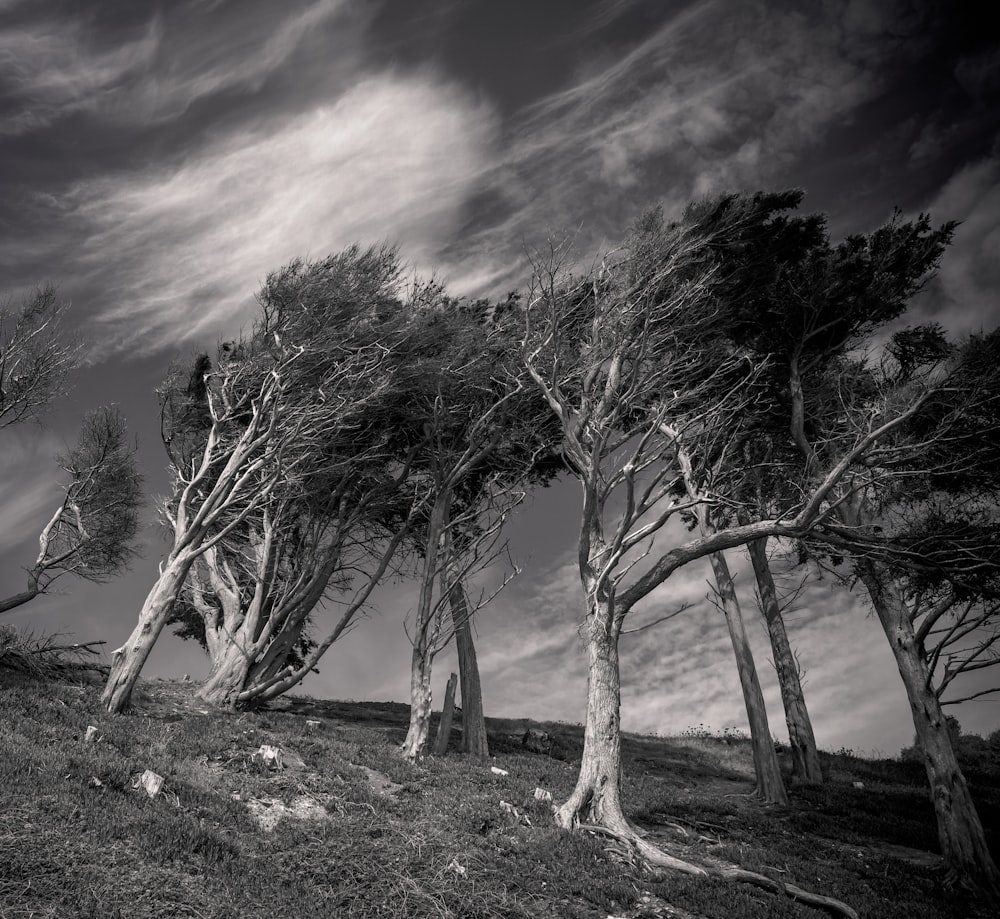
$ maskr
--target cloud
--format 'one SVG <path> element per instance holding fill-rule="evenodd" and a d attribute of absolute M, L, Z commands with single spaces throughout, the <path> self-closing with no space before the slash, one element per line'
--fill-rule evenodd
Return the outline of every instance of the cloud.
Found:
<path fill-rule="evenodd" d="M 152 63 L 162 36 L 162 26 L 154 18 L 137 37 L 106 49 L 95 47 L 84 26 L 79 22 L 55 20 L 0 30 L 0 80 L 9 87 L 15 103 L 14 111 L 0 120 L 0 134 L 16 135 L 43 127 L 72 112 L 98 105 L 104 94 L 121 83 L 129 75 Z"/>
<path fill-rule="evenodd" d="M 321 257 L 356 241 L 376 241 L 386 236 L 402 245 L 405 255 L 419 261 L 452 232 L 457 208 L 478 175 L 496 127 L 491 109 L 467 94 L 428 75 L 405 79 L 389 74 L 360 81 L 334 102 L 230 136 L 195 152 L 179 166 L 131 175 L 115 175 L 80 183 L 69 194 L 75 217 L 91 228 L 80 258 L 83 267 L 102 288 L 108 304 L 97 317 L 114 345 L 152 349 L 207 335 L 236 320 L 267 273 L 294 257 Z"/>
<path fill-rule="evenodd" d="M 460 285 L 499 280 L 504 287 L 524 268 L 523 243 L 543 243 L 547 234 L 576 229 L 581 259 L 588 259 L 594 248 L 619 239 L 628 222 L 660 196 L 668 211 L 676 211 L 691 198 L 718 191 L 787 183 L 788 171 L 878 89 L 876 77 L 844 51 L 842 24 L 827 17 L 704 3 L 670 18 L 624 55 L 594 54 L 569 88 L 543 98 L 522 113 L 505 131 L 506 152 L 485 180 L 496 203 L 494 220 L 466 234 L 445 256 Z"/>
<path fill-rule="evenodd" d="M 1000 287 L 1000 155 L 992 155 L 963 167 L 952 176 L 929 204 L 928 210 L 935 222 L 960 220 L 953 243 L 944 254 L 939 273 L 928 295 L 917 302 L 915 319 L 935 319 L 944 322 L 955 333 L 972 333 L 995 328 L 1000 320 L 1000 305 L 997 301 L 997 291 Z"/>
<path fill-rule="evenodd" d="M 314 0 L 263 9 L 256 14 L 233 17 L 212 6 L 177 8 L 151 17 L 127 30 L 132 33 L 122 37 L 105 34 L 88 18 L 37 18 L 0 31 L 0 78 L 8 85 L 15 111 L 0 122 L 0 133 L 15 135 L 42 128 L 69 114 L 85 110 L 116 122 L 149 125 L 178 117 L 199 99 L 229 90 L 256 92 L 271 75 L 289 63 L 294 53 L 326 23 L 339 15 L 346 6 L 344 0 Z M 349 56 L 347 44 L 338 44 L 338 57 Z"/>
<path fill-rule="evenodd" d="M 16 565 L 29 565 L 37 552 L 37 536 L 58 505 L 62 495 L 58 484 L 60 471 L 55 464 L 55 456 L 66 448 L 55 435 L 30 428 L 7 428 L 0 432 L 0 466 L 4 471 L 0 484 L 0 556 L 10 553 L 17 555 Z M 50 474 L 38 476 L 40 470 L 50 470 Z"/>

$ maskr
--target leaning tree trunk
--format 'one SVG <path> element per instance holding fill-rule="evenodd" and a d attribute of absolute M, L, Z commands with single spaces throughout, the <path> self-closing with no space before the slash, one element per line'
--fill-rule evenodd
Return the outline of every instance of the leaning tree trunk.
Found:
<path fill-rule="evenodd" d="M 187 554 L 168 558 L 163 570 L 148 595 L 140 612 L 137 625 L 124 645 L 113 653 L 108 680 L 101 699 L 108 711 L 114 714 L 121 713 L 129 706 L 132 692 L 144 665 L 169 616 L 172 606 L 178 596 L 195 557 Z"/>
<path fill-rule="evenodd" d="M 857 567 L 890 644 L 907 694 L 914 726 L 929 782 L 937 823 L 941 852 L 952 871 L 962 878 L 1000 900 L 1000 874 L 987 845 L 981 822 L 956 757 L 940 702 L 931 687 L 931 676 L 922 648 L 916 638 L 905 601 L 887 570 L 876 562 L 861 560 Z"/>
<path fill-rule="evenodd" d="M 411 670 L 411 708 L 409 728 L 402 746 L 402 754 L 408 760 L 415 761 L 423 756 L 428 744 L 432 701 L 430 656 L 415 648 L 412 653 Z"/>
<path fill-rule="evenodd" d="M 456 581 L 452 587 L 449 596 L 458 656 L 461 691 L 462 735 L 462 751 L 484 762 L 489 756 L 489 749 L 482 698 L 481 684 L 477 658 L 472 632 L 468 603 L 464 588 L 460 581 Z"/>
<path fill-rule="evenodd" d="M 750 730 L 757 785 L 756 792 L 766 803 L 788 804 L 788 798 L 781 776 L 777 756 L 771 737 L 764 700 L 729 567 L 722 553 L 712 553 L 709 557 L 721 606 L 724 613 L 736 659 Z"/>
<path fill-rule="evenodd" d="M 780 688 L 792 756 L 792 773 L 795 778 L 810 784 L 822 784 L 823 778 L 816 743 L 802 688 L 797 665 L 789 643 L 772 574 L 768 563 L 765 538 L 750 542 L 747 547 L 758 587 L 762 611 L 767 627 Z"/>

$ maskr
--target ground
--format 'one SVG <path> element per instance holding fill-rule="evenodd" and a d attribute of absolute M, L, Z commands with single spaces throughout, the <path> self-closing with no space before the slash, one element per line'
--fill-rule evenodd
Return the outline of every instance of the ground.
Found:
<path fill-rule="evenodd" d="M 571 791 L 582 744 L 580 726 L 489 718 L 493 761 L 483 766 L 455 752 L 410 766 L 396 752 L 408 726 L 406 705 L 279 698 L 268 711 L 222 714 L 194 701 L 191 683 L 142 682 L 132 713 L 114 718 L 101 710 L 98 685 L 43 680 L 0 669 L 0 919 L 47 917 L 265 919 L 325 917 L 675 917 L 820 917 L 823 913 L 755 888 L 720 880 L 646 874 L 608 839 L 554 828 L 549 803 L 534 796 L 539 787 L 559 801 Z M 821 788 L 792 788 L 789 808 L 764 807 L 750 796 L 753 781 L 748 742 L 695 731 L 678 738 L 626 736 L 624 798 L 631 818 L 653 839 L 690 860 L 734 864 L 846 901 L 864 917 L 955 919 L 990 914 L 976 902 L 944 888 L 932 812 L 919 764 L 824 754 L 829 783 Z M 1000 767 L 985 760 L 969 772 L 985 825 L 1000 827 Z M 530 727 L 552 738 L 548 753 L 529 752 L 520 740 Z M 165 779 L 154 798 L 137 781 L 147 769 Z M 280 767 L 259 754 L 262 745 L 281 750 Z"/>

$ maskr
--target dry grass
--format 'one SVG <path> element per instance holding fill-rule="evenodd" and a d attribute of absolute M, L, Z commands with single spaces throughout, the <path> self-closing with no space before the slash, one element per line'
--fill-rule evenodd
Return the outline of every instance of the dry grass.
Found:
<path fill-rule="evenodd" d="M 98 687 L 55 683 L 0 668 L 0 789 L 0 919 L 39 917 L 262 919 L 325 917 L 645 917 L 673 915 L 667 907 L 709 917 L 819 917 L 799 904 L 724 882 L 675 877 L 657 881 L 616 860 L 602 839 L 555 830 L 548 805 L 533 798 L 536 785 L 549 789 L 557 801 L 571 791 L 583 739 L 579 725 L 541 724 L 552 740 L 550 755 L 527 752 L 520 743 L 525 721 L 490 720 L 491 742 L 505 778 L 457 754 L 409 766 L 395 752 L 406 731 L 406 706 L 283 700 L 276 710 L 235 715 L 210 712 L 192 702 L 190 684 L 146 683 L 133 715 L 112 718 L 99 707 Z M 933 820 L 922 784 L 907 764 L 875 764 L 838 756 L 827 765 L 867 784 L 860 792 L 847 779 L 818 790 L 795 790 L 788 809 L 764 808 L 749 797 L 745 750 L 716 739 L 627 737 L 625 800 L 652 837 L 701 859 L 724 859 L 842 898 L 870 917 L 958 918 L 974 915 L 977 906 L 939 889 L 938 875 L 889 850 L 902 838 L 933 844 Z M 984 813 L 1000 819 L 999 778 L 976 784 Z M 153 800 L 132 784 L 145 768 L 164 776 L 163 791 Z M 284 769 L 273 769 L 253 755 L 263 743 L 289 750 Z M 298 810 L 265 829 L 253 810 Z M 97 726 L 97 742 L 85 742 L 87 725 Z M 499 805 L 508 801 L 531 825 Z"/>

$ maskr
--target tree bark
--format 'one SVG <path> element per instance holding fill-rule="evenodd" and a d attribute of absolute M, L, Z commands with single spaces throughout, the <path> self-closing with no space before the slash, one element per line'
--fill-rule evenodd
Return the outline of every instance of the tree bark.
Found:
<path fill-rule="evenodd" d="M 126 643 L 113 653 L 108 681 L 102 696 L 102 702 L 111 714 L 120 714 L 129 706 L 132 692 L 145 663 L 168 618 L 171 608 L 177 597 L 195 557 L 186 554 L 168 558 L 167 562 L 145 601 L 139 615 L 138 623 Z"/>
<path fill-rule="evenodd" d="M 0 614 L 5 613 L 27 603 L 36 597 L 40 592 L 36 584 L 27 590 L 9 597 L 0 601 Z"/>
<path fill-rule="evenodd" d="M 586 650 L 588 659 L 588 699 L 583 752 L 576 786 L 570 797 L 556 811 L 555 820 L 558 825 L 568 829 L 582 823 L 598 825 L 617 834 L 634 835 L 626 821 L 621 805 L 620 696 L 619 655 L 616 638 L 608 635 L 602 624 L 612 618 L 598 608 L 589 615 L 585 633 Z M 594 604 L 601 605 L 608 601 L 592 600 Z"/>
<path fill-rule="evenodd" d="M 442 756 L 446 754 L 449 742 L 454 712 L 454 702 L 456 686 L 459 675 L 452 673 L 447 683 L 445 697 L 433 752 L 435 756 Z"/>
<path fill-rule="evenodd" d="M 233 641 L 224 646 L 213 660 L 211 669 L 208 677 L 195 694 L 199 698 L 211 704 L 225 708 L 235 707 L 235 696 L 246 688 L 252 663 L 240 642 Z"/>
<path fill-rule="evenodd" d="M 905 599 L 896 586 L 889 571 L 876 562 L 862 559 L 857 564 L 857 571 L 866 587 L 891 647 L 907 694 L 914 726 L 924 761 L 936 817 L 941 852 L 949 866 L 963 881 L 971 883 L 1000 901 L 1000 873 L 987 846 L 981 822 L 956 757 L 940 702 L 931 687 L 931 678 L 922 648 L 916 638 Z"/>
<path fill-rule="evenodd" d="M 750 542 L 747 546 L 759 591 L 763 616 L 766 622 L 781 693 L 792 756 L 792 773 L 795 778 L 810 784 L 822 784 L 823 777 L 814 734 L 806 705 L 796 662 L 792 652 L 783 620 L 774 581 L 767 561 L 766 538 Z"/>
<path fill-rule="evenodd" d="M 787 805 L 788 801 L 770 731 L 765 704 L 754 660 L 747 636 L 730 570 L 723 554 L 717 551 L 709 556 L 719 598 L 728 628 L 737 664 L 750 730 L 757 785 L 756 793 L 764 802 Z"/>
<path fill-rule="evenodd" d="M 424 755 L 428 742 L 432 699 L 430 658 L 414 648 L 411 661 L 411 708 L 408 732 L 402 746 L 402 755 L 411 762 L 418 760 Z"/>
<path fill-rule="evenodd" d="M 462 583 L 456 580 L 451 589 L 449 601 L 455 633 L 460 675 L 462 720 L 462 751 L 484 762 L 490 756 L 484 714 L 480 676 L 471 625 L 467 598 Z"/>

